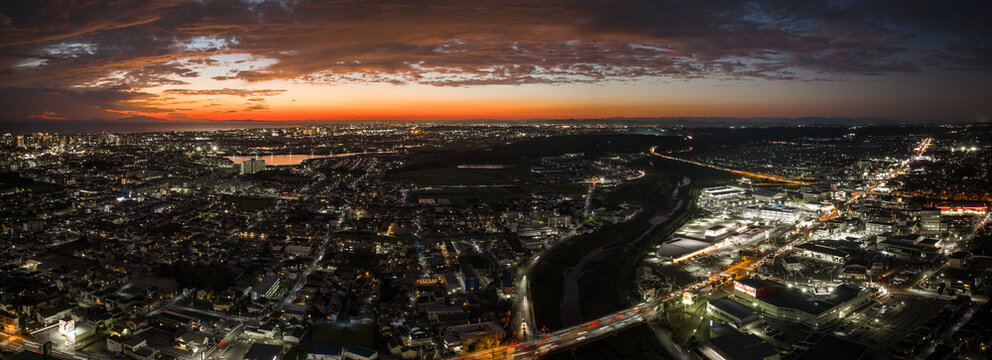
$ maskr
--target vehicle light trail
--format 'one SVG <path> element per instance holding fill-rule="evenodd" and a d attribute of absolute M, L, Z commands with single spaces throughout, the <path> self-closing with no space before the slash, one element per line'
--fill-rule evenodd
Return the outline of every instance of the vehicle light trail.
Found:
<path fill-rule="evenodd" d="M 680 299 L 685 292 L 692 292 L 726 279 L 729 273 L 740 270 L 753 271 L 769 259 L 791 249 L 817 229 L 833 216 L 827 216 L 820 219 L 814 224 L 794 232 L 795 238 L 778 249 L 753 260 L 742 261 L 721 272 L 712 275 L 706 279 L 673 292 L 662 298 L 637 304 L 631 308 L 567 328 L 557 330 L 540 338 L 460 355 L 455 359 L 532 359 L 598 339 L 633 326 L 637 326 L 661 312 L 660 306 L 673 299 Z M 872 187 L 904 172 L 912 162 L 920 158 L 933 139 L 927 138 L 917 147 L 915 156 L 903 162 L 901 167 L 875 183 Z M 699 165 L 749 176 L 742 172 L 724 169 L 701 163 Z M 783 182 L 798 183 L 791 180 L 767 174 Z M 650 153 L 678 161 L 683 160 L 658 154 L 652 148 Z M 852 196 L 845 204 L 849 204 L 857 199 Z"/>
<path fill-rule="evenodd" d="M 794 185 L 808 185 L 813 183 L 810 182 L 798 180 L 776 175 L 733 169 L 727 168 L 705 163 L 674 157 L 656 152 L 657 146 L 650 148 L 650 153 L 655 156 L 658 156 L 670 160 L 677 161 L 718 170 L 732 173 L 748 177 L 773 181 Z"/>

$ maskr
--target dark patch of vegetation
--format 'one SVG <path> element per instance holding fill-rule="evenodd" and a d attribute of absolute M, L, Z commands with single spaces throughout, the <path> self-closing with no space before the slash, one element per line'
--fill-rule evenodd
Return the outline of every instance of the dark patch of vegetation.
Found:
<path fill-rule="evenodd" d="M 19 174 L 12 172 L 0 172 L 0 189 L 19 188 L 23 188 L 37 191 L 55 189 L 59 187 L 57 185 L 39 182 L 22 176 Z"/>
<path fill-rule="evenodd" d="M 287 223 L 294 224 L 309 222 L 314 221 L 319 214 L 303 209 L 296 209 L 288 212 L 285 222 Z"/>
<path fill-rule="evenodd" d="M 259 181 L 288 182 L 305 182 L 311 180 L 308 177 L 296 174 L 288 170 L 275 169 L 273 170 L 266 170 L 250 174 L 244 175 L 245 178 L 252 180 Z"/>
<path fill-rule="evenodd" d="M 165 237 L 170 237 L 176 233 L 181 230 L 182 226 L 181 224 L 170 222 L 154 228 L 148 233 L 151 235 L 161 235 Z"/>
<path fill-rule="evenodd" d="M 243 211 L 252 212 L 260 210 L 270 206 L 275 202 L 271 199 L 247 197 L 228 196 L 223 199 L 230 203 L 238 210 Z"/>
<path fill-rule="evenodd" d="M 645 153 L 650 147 L 659 145 L 663 148 L 681 146 L 685 144 L 684 138 L 671 136 L 616 134 L 592 134 L 590 135 L 573 135 L 548 138 L 533 138 L 505 145 L 496 145 L 489 148 L 439 153 L 435 152 L 420 154 L 413 158 L 406 170 L 412 170 L 451 167 L 463 164 L 499 164 L 523 166 L 526 170 L 532 160 L 538 157 L 559 155 L 567 153 L 583 153 L 588 156 L 599 156 L 614 153 Z"/>
<path fill-rule="evenodd" d="M 210 287 L 217 290 L 226 289 L 235 283 L 237 274 L 225 264 L 217 263 L 198 263 L 179 262 L 170 264 L 162 264 L 155 268 L 155 273 L 159 276 L 171 278 L 175 280 L 183 287 L 188 287 L 203 288 Z"/>

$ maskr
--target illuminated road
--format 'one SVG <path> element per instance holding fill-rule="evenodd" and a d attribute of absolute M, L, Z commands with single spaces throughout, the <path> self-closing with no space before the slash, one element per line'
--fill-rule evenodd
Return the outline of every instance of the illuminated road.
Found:
<path fill-rule="evenodd" d="M 794 185 L 809 185 L 813 183 L 809 182 L 803 181 L 776 175 L 753 172 L 727 168 L 705 163 L 674 157 L 656 152 L 656 146 L 650 149 L 650 153 L 655 156 L 658 156 L 670 160 L 677 161 L 718 170 L 732 173 L 748 177 L 784 183 Z"/>
<path fill-rule="evenodd" d="M 662 304 L 687 292 L 693 292 L 717 282 L 725 280 L 727 274 L 742 270 L 750 271 L 807 238 L 817 228 L 823 225 L 821 220 L 814 225 L 793 231 L 791 240 L 782 247 L 751 262 L 742 262 L 723 272 L 715 274 L 706 279 L 671 293 L 660 299 L 641 303 L 632 308 L 574 326 L 562 329 L 514 344 L 501 346 L 491 349 L 461 355 L 458 359 L 532 359 L 603 338 L 632 327 L 641 325 L 662 311 Z M 882 178 L 869 185 L 865 193 L 870 193 L 881 184 L 907 171 L 912 162 L 920 159 L 932 142 L 932 138 L 926 138 L 917 147 L 915 156 L 902 162 L 900 167 L 886 172 Z M 664 158 L 712 168 L 745 176 L 799 185 L 808 183 L 777 176 L 722 168 L 707 164 L 684 160 L 656 153 L 655 148 L 651 148 L 651 154 Z M 12 350 L 25 350 L 40 351 L 40 345 L 25 339 L 4 335 L 3 347 Z M 523 306 L 518 308 L 529 317 L 531 312 L 527 295 L 526 277 L 522 277 L 521 300 Z M 529 272 L 541 257 L 536 256 L 526 263 L 523 273 Z M 83 359 L 78 353 L 69 353 L 55 352 L 58 357 Z M 843 205 L 848 205 L 859 199 L 863 195 L 856 194 Z M 86 358 L 95 358 L 87 353 Z"/>
<path fill-rule="evenodd" d="M 537 338 L 510 345 L 504 345 L 492 349 L 460 355 L 457 359 L 532 359 L 600 339 L 626 329 L 643 324 L 663 310 L 662 305 L 669 300 L 680 298 L 685 292 L 695 292 L 702 288 L 727 279 L 735 273 L 751 271 L 764 264 L 769 260 L 808 238 L 812 232 L 834 216 L 827 216 L 816 220 L 814 225 L 794 230 L 791 234 L 791 238 L 784 246 L 757 259 L 742 261 L 729 268 L 706 279 L 671 293 L 660 299 L 640 303 L 629 309 L 591 321 L 545 334 Z M 881 184 L 908 170 L 911 163 L 920 159 L 932 142 L 932 138 L 926 138 L 917 146 L 915 155 L 902 163 L 899 168 L 889 171 L 868 187 L 868 193 Z M 747 176 L 795 184 L 806 184 L 778 176 L 746 172 L 716 167 L 710 165 L 687 161 L 659 154 L 652 148 L 651 153 L 657 156 L 713 168 Z M 862 196 L 853 196 L 843 205 L 849 205 Z M 536 257 L 526 266 L 532 266 L 538 257 Z M 683 358 L 685 354 L 676 354 L 679 358 Z"/>
<path fill-rule="evenodd" d="M 456 359 L 532 359 L 555 352 L 590 342 L 626 329 L 644 324 L 646 320 L 658 314 L 656 307 L 660 305 L 660 300 L 648 303 L 643 303 L 636 307 L 581 324 L 544 334 L 537 338 L 511 345 L 503 346 L 487 350 L 461 355 Z"/>

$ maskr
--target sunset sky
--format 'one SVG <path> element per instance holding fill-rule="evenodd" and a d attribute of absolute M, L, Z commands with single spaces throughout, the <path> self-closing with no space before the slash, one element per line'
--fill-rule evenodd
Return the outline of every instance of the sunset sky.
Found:
<path fill-rule="evenodd" d="M 524 1 L 218 1 L 173 1 L 157 0 L 71 1 L 8 0 L 0 2 L 0 121 L 144 119 L 176 120 L 497 119 L 634 117 L 874 117 L 987 120 L 992 114 L 992 2 L 986 1 Z"/>

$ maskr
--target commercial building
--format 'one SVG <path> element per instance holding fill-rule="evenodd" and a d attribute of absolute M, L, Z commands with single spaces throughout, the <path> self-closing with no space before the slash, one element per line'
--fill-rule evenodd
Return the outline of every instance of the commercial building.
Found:
<path fill-rule="evenodd" d="M 909 260 L 930 260 L 939 256 L 942 245 L 940 239 L 929 238 L 919 235 L 909 235 L 907 236 L 898 236 L 887 238 L 879 238 L 883 239 L 877 243 L 877 247 L 883 254 Z"/>
<path fill-rule="evenodd" d="M 8 334 L 18 334 L 20 331 L 20 325 L 18 316 L 7 312 L 0 309 L 0 328 L 2 328 L 2 331 Z"/>
<path fill-rule="evenodd" d="M 463 291 L 463 285 L 458 277 L 455 273 L 448 271 L 441 273 L 441 278 L 446 290 L 448 294 L 454 294 Z"/>
<path fill-rule="evenodd" d="M 709 243 L 693 239 L 677 237 L 664 242 L 658 249 L 656 253 L 659 258 L 670 261 L 711 246 L 711 244 Z"/>
<path fill-rule="evenodd" d="M 714 360 L 779 360 L 780 356 L 775 347 L 769 343 L 754 335 L 743 333 L 732 327 L 724 325 L 712 328 L 713 335 L 704 345 L 700 347 L 700 351 L 705 359 Z"/>
<path fill-rule="evenodd" d="M 757 310 L 766 316 L 777 319 L 797 322 L 813 328 L 817 328 L 843 317 L 860 307 L 869 302 L 870 292 L 859 286 L 847 284 L 840 285 L 833 289 L 823 296 L 810 296 L 796 289 L 790 288 L 774 281 L 752 278 L 735 281 L 733 299 L 738 302 Z"/>
<path fill-rule="evenodd" d="M 933 207 L 940 211 L 944 215 L 952 215 L 973 214 L 980 215 L 988 212 L 988 204 L 983 202 L 942 202 L 934 204 Z"/>
<path fill-rule="evenodd" d="M 810 258 L 836 263 L 844 263 L 850 255 L 845 251 L 824 245 L 812 243 L 804 243 L 796 246 L 799 251 L 799 255 Z"/>
<path fill-rule="evenodd" d="M 920 212 L 919 216 L 920 230 L 923 234 L 935 235 L 947 230 L 945 225 L 944 227 L 942 223 L 942 216 L 940 210 L 925 210 Z"/>
<path fill-rule="evenodd" d="M 173 330 L 186 329 L 191 329 L 197 321 L 191 317 L 169 311 L 164 311 L 156 317 L 156 324 L 161 327 Z"/>
<path fill-rule="evenodd" d="M 707 312 L 709 316 L 717 320 L 722 320 L 740 327 L 751 322 L 758 320 L 760 316 L 758 312 L 744 305 L 734 301 L 727 297 L 710 300 L 707 304 Z"/>
<path fill-rule="evenodd" d="M 803 212 L 797 209 L 780 205 L 771 205 L 773 206 L 757 207 L 747 207 L 741 214 L 746 218 L 757 218 L 762 220 L 769 221 L 792 223 L 802 220 Z"/>
<path fill-rule="evenodd" d="M 504 334 L 502 327 L 493 322 L 483 322 L 464 325 L 448 327 L 442 335 L 444 347 L 451 349 L 460 346 L 470 346 L 475 343 L 483 340 L 487 338 L 501 338 Z"/>
<path fill-rule="evenodd" d="M 870 233 L 884 233 L 893 231 L 895 227 L 893 224 L 885 222 L 866 222 L 865 227 L 866 231 Z"/>
<path fill-rule="evenodd" d="M 737 196 L 743 195 L 745 193 L 744 189 L 738 187 L 732 186 L 718 186 L 716 187 L 710 187 L 702 189 L 702 194 L 704 198 L 722 199 L 731 198 Z"/>

